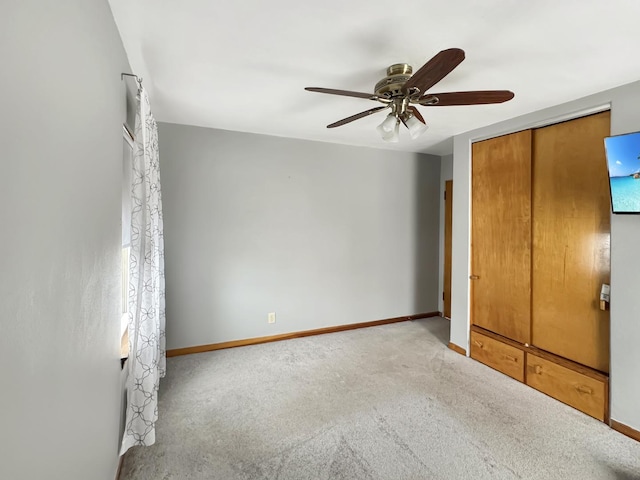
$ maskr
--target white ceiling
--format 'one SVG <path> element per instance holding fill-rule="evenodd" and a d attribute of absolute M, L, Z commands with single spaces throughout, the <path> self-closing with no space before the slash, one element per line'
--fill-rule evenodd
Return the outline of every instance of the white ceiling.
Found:
<path fill-rule="evenodd" d="M 640 79 L 640 0 L 452 0 L 446 1 L 406 0 L 381 1 L 377 0 L 239 0 L 235 1 L 189 0 L 109 0 L 134 73 L 143 77 L 157 119 L 161 121 L 385 149 L 442 154 L 451 153 L 451 136 Z M 496 89 L 511 89 L 516 98 L 504 104 L 481 106 L 426 107 L 420 108 L 430 128 L 419 140 L 411 140 L 405 130 L 398 145 L 383 142 L 374 128 L 385 118 L 382 112 L 335 129 L 324 128 L 329 123 L 379 105 L 369 100 L 307 92 L 303 88 L 309 86 L 371 92 L 390 64 L 407 62 L 416 70 L 439 51 L 453 46 L 465 50 L 467 59 L 430 92 Z"/>

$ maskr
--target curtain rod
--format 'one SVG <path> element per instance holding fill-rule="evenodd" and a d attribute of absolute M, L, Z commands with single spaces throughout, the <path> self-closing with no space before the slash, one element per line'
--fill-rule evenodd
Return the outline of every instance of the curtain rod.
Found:
<path fill-rule="evenodd" d="M 123 80 L 125 75 L 126 76 L 134 77 L 140 86 L 142 83 L 142 78 L 141 78 L 134 74 L 122 72 L 121 75 L 121 80 Z"/>

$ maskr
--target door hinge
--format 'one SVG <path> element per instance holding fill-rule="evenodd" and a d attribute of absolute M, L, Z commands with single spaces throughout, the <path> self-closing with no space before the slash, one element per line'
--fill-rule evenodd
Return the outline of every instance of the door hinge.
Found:
<path fill-rule="evenodd" d="M 442 299 L 445 300 L 445 293 L 443 290 L 442 295 Z"/>
<path fill-rule="evenodd" d="M 447 197 L 447 193 L 445 190 L 444 195 L 444 199 L 445 201 Z"/>

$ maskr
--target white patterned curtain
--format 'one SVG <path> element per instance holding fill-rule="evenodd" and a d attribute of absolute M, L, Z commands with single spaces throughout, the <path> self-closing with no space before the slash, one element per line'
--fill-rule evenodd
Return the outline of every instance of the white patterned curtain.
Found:
<path fill-rule="evenodd" d="M 160 378 L 165 375 L 166 360 L 165 349 L 165 289 L 163 227 L 158 148 L 157 125 L 151 112 L 147 93 L 140 83 L 135 126 L 135 143 L 132 169 L 131 206 L 131 243 L 129 263 L 129 320 L 128 327 L 130 351 L 127 363 L 128 373 L 126 386 L 127 394 L 126 421 L 121 450 L 122 455 L 131 447 L 137 445 L 149 446 L 155 443 L 155 426 L 158 416 L 158 392 Z"/>

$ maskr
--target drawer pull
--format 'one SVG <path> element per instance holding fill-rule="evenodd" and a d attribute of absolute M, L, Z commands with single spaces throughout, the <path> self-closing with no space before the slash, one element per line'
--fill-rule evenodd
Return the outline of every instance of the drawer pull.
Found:
<path fill-rule="evenodd" d="M 593 394 L 593 390 L 589 387 L 580 385 L 580 386 L 577 387 L 578 392 L 591 395 Z"/>
<path fill-rule="evenodd" d="M 518 362 L 518 359 L 516 357 L 509 355 L 504 355 L 505 359 L 509 360 L 516 363 Z"/>
<path fill-rule="evenodd" d="M 531 367 L 534 373 L 537 374 L 542 374 L 542 367 L 539 365 L 532 365 Z"/>
<path fill-rule="evenodd" d="M 480 348 L 483 348 L 483 343 L 477 340 L 474 340 L 473 343 Z"/>
<path fill-rule="evenodd" d="M 471 280 L 477 280 L 481 277 L 477 275 L 470 275 L 469 278 Z"/>

